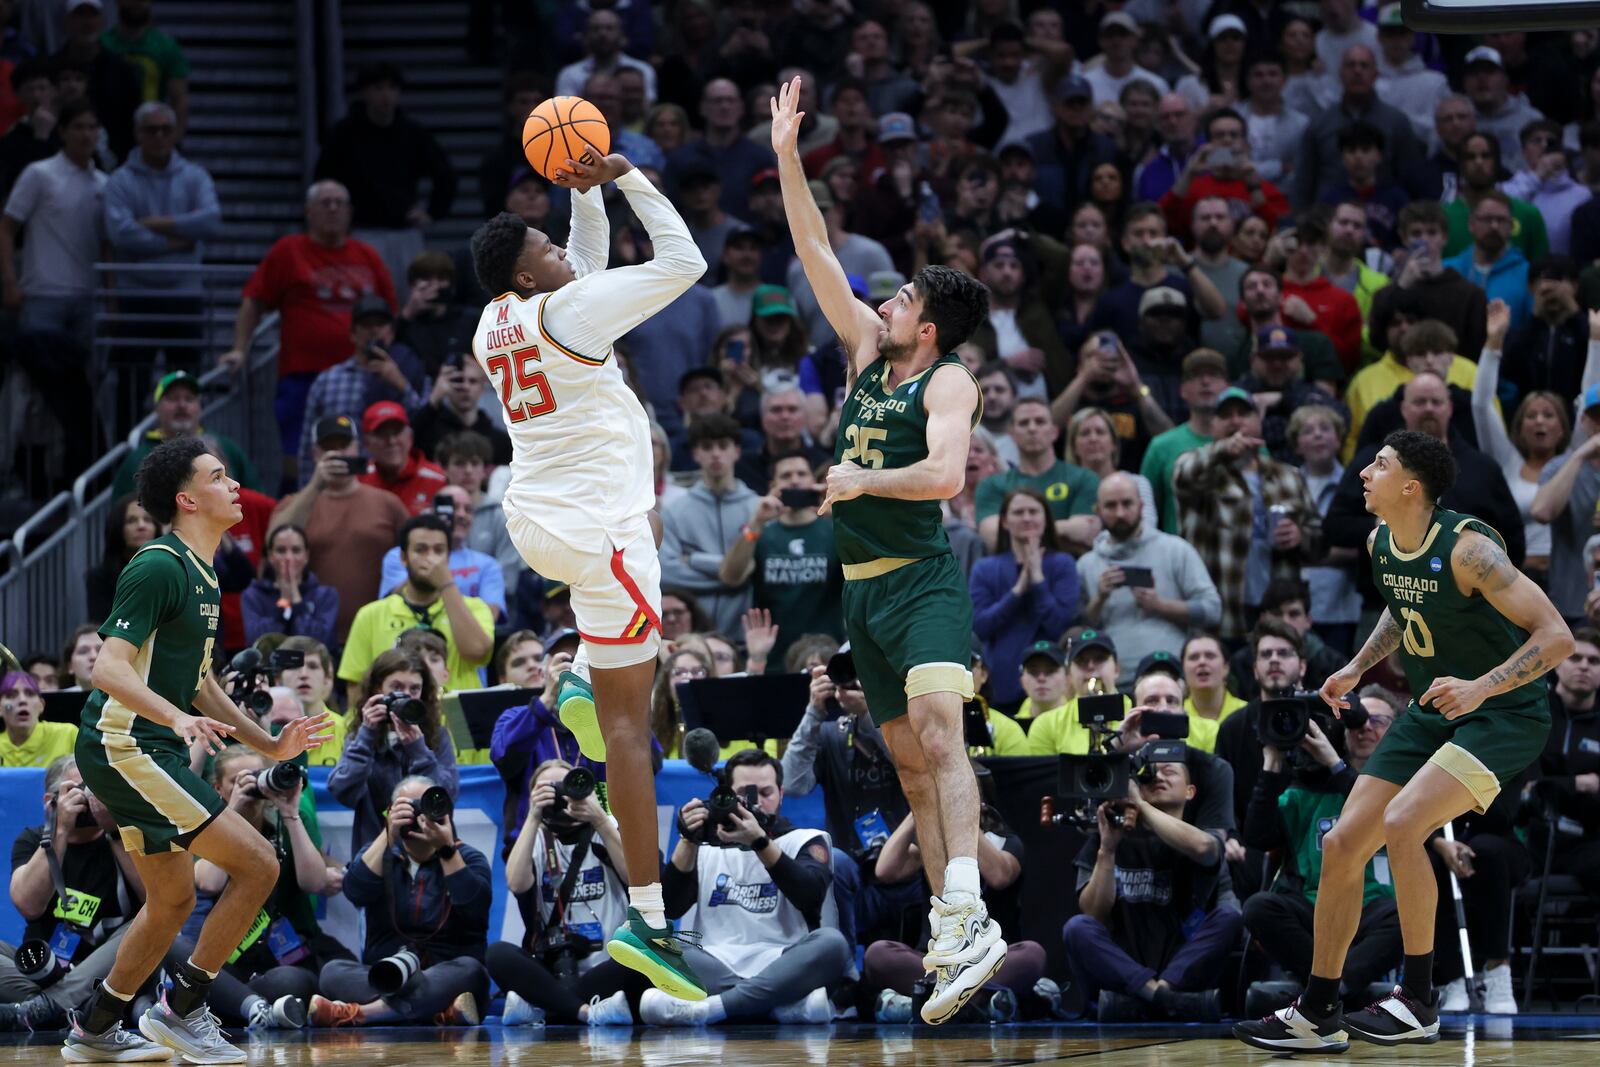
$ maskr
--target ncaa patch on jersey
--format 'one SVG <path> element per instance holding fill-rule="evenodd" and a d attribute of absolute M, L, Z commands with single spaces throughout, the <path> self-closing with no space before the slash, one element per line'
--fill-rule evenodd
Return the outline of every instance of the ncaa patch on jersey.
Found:
<path fill-rule="evenodd" d="M 1429 559 L 1429 566 L 1432 572 L 1439 573 L 1442 569 L 1442 562 L 1438 555 Z"/>

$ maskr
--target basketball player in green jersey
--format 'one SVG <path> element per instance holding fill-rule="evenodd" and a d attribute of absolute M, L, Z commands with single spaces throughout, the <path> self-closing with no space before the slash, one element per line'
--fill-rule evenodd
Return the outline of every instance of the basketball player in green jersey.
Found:
<path fill-rule="evenodd" d="M 274 738 L 234 704 L 209 672 L 221 617 L 219 583 L 211 564 L 224 533 L 241 518 L 237 485 L 200 439 L 185 438 L 160 444 L 143 460 L 137 474 L 138 497 L 155 522 L 172 529 L 141 548 L 118 578 L 115 600 L 100 633 L 105 639 L 82 716 L 75 755 L 85 786 L 111 811 L 145 888 L 146 899 L 119 946 L 114 963 L 83 1017 L 74 1012 L 62 1055 L 71 1062 L 126 1062 L 169 1059 L 175 1049 L 184 1063 L 244 1062 L 245 1053 L 227 1042 L 205 1003 L 211 981 L 241 941 L 279 878 L 279 863 L 271 845 L 189 768 L 191 743 L 216 753 L 230 736 L 274 760 L 288 760 L 332 736 L 328 713 L 296 720 Z M 202 928 L 190 959 L 174 970 L 172 985 L 140 1019 L 138 1034 L 121 1027 L 129 1002 L 163 959 L 195 905 L 193 863 L 199 855 L 226 871 L 228 883 Z"/>
<path fill-rule="evenodd" d="M 810 193 L 797 148 L 800 78 L 794 78 L 772 102 L 772 141 L 796 251 L 817 299 L 847 356 L 848 397 L 841 411 L 839 440 L 820 512 L 833 511 L 837 546 L 844 573 L 843 613 L 853 657 L 873 719 L 880 726 L 916 821 L 925 870 L 934 893 L 930 918 L 933 937 L 923 962 L 937 983 L 921 1014 L 928 1023 L 946 1022 L 1001 967 L 1007 945 L 982 903 L 977 862 L 979 804 L 976 782 L 963 745 L 962 704 L 973 695 L 970 663 L 972 608 L 964 575 L 951 553 L 940 505 L 963 487 L 970 432 L 981 414 L 981 394 L 972 375 L 952 352 L 988 314 L 988 291 L 972 278 L 948 267 L 926 267 L 874 312 L 855 298 L 831 246 L 825 223 Z"/>
<path fill-rule="evenodd" d="M 1476 518 L 1443 509 L 1436 503 L 1455 481 L 1456 465 L 1447 445 L 1429 434 L 1396 430 L 1361 475 L 1366 506 L 1380 521 L 1368 541 L 1373 578 L 1387 607 L 1369 639 L 1349 664 L 1326 681 L 1319 695 L 1338 714 L 1365 672 L 1397 649 L 1414 698 L 1369 759 L 1334 827 L 1322 839 L 1323 865 L 1315 912 L 1315 946 L 1311 975 L 1298 1002 L 1264 1019 L 1235 1026 L 1234 1035 L 1253 1045 L 1278 1051 L 1341 1051 L 1350 1037 L 1390 1045 L 1438 1040 L 1438 1010 L 1431 972 L 1437 887 L 1424 845 L 1433 832 L 1467 811 L 1480 812 L 1542 752 L 1550 726 L 1546 687 L 1538 679 L 1570 655 L 1574 639 L 1544 592 L 1511 564 L 1498 532 Z M 1339 985 L 1345 954 L 1359 924 L 1364 867 L 1380 847 L 1387 847 L 1405 948 L 1402 982 L 1390 995 L 1361 1011 L 1341 1015 Z"/>

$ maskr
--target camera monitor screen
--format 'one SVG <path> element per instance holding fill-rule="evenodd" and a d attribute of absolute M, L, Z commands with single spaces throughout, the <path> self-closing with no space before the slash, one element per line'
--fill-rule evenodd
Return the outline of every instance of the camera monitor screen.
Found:
<path fill-rule="evenodd" d="M 1473 33 L 1491 30 L 1526 30 L 1591 29 L 1600 24 L 1600 3 L 1593 0 L 1403 0 L 1402 10 L 1405 24 L 1415 30 L 1445 33 Z"/>

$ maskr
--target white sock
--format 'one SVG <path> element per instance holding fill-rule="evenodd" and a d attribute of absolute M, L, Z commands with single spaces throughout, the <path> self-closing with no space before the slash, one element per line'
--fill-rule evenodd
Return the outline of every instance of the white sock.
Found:
<path fill-rule="evenodd" d="M 587 650 L 587 642 L 581 642 L 569 669 L 586 683 L 590 683 L 590 663 Z"/>
<path fill-rule="evenodd" d="M 975 857 L 953 857 L 948 860 L 945 872 L 943 899 L 948 903 L 955 902 L 959 894 L 966 894 L 974 898 L 978 897 L 980 893 L 979 869 Z"/>
<path fill-rule="evenodd" d="M 697 1013 L 705 1024 L 715 1024 L 726 1020 L 727 1014 L 720 995 L 714 995 L 697 1005 Z"/>
<path fill-rule="evenodd" d="M 629 888 L 629 904 L 638 911 L 645 923 L 653 928 L 661 928 L 667 926 L 662 888 L 659 881 L 643 887 L 633 886 Z"/>

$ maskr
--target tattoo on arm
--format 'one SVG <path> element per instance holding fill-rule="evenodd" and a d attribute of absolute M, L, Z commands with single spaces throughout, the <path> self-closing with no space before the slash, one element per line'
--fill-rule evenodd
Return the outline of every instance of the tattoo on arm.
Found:
<path fill-rule="evenodd" d="M 1484 681 L 1497 693 L 1507 689 L 1516 688 L 1541 676 L 1551 669 L 1552 665 L 1546 663 L 1541 646 L 1530 641 L 1511 661 L 1497 668 L 1485 677 Z"/>
<path fill-rule="evenodd" d="M 1349 667 L 1364 672 L 1383 660 L 1400 646 L 1402 634 L 1400 629 L 1386 608 L 1380 616 L 1377 624 L 1366 642 L 1353 659 Z"/>
<path fill-rule="evenodd" d="M 1519 573 L 1511 563 L 1505 552 L 1492 539 L 1480 535 L 1466 540 L 1457 562 L 1466 575 L 1474 590 L 1485 593 L 1494 593 L 1509 587 L 1517 580 Z"/>

